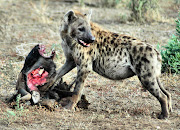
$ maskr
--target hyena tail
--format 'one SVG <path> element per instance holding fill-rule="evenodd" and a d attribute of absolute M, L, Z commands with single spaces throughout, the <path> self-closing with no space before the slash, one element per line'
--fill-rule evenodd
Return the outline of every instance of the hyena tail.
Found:
<path fill-rule="evenodd" d="M 169 112 L 172 112 L 172 107 L 171 94 L 166 90 L 164 88 L 160 81 L 160 79 L 161 78 L 157 77 L 157 82 L 159 86 L 159 87 L 163 93 L 167 96 L 168 102 L 168 106 Z"/>

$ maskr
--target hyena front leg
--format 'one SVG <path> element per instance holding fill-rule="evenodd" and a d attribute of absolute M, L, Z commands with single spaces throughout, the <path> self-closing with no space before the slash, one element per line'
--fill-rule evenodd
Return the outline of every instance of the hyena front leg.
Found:
<path fill-rule="evenodd" d="M 82 94 L 82 91 L 84 87 L 84 83 L 86 78 L 90 71 L 86 69 L 88 68 L 84 67 L 79 67 L 78 70 L 77 76 L 76 83 L 73 94 L 71 98 L 71 100 L 69 104 L 65 106 L 66 109 L 70 109 L 70 110 L 74 109 L 74 108 L 80 99 Z"/>
<path fill-rule="evenodd" d="M 64 65 L 59 69 L 58 68 L 57 74 L 55 78 L 56 81 L 62 77 L 63 76 L 74 68 L 76 67 L 76 65 L 74 61 L 75 60 L 72 60 L 66 59 L 66 61 Z"/>
<path fill-rule="evenodd" d="M 63 76 L 74 68 L 76 67 L 76 65 L 74 61 L 75 60 L 67 59 L 66 60 L 66 61 L 64 65 L 59 69 L 58 68 L 57 73 L 55 77 L 49 86 L 54 86 L 50 89 L 53 89 L 55 87 L 54 84 L 55 82 L 61 78 L 63 77 L 61 76 Z"/>

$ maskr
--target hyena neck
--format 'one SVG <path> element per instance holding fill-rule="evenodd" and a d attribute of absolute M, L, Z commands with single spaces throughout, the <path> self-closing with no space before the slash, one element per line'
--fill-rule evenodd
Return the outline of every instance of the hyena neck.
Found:
<path fill-rule="evenodd" d="M 97 44 L 102 44 L 107 42 L 107 39 L 108 41 L 110 37 L 107 36 L 109 36 L 113 33 L 109 31 L 102 28 L 98 25 L 94 23 L 91 22 L 91 26 L 92 34 L 95 36 Z M 105 42 L 104 40 L 105 38 Z"/>
<path fill-rule="evenodd" d="M 71 50 L 72 50 L 75 44 L 77 44 L 77 41 L 70 36 L 66 33 L 61 32 L 61 37 L 62 39 Z"/>

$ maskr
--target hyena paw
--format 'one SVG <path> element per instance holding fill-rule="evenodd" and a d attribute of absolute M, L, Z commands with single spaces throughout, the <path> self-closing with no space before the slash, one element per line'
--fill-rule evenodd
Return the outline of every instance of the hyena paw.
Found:
<path fill-rule="evenodd" d="M 69 103 L 65 106 L 62 108 L 67 109 L 73 111 L 75 110 L 75 104 L 71 102 Z"/>
<path fill-rule="evenodd" d="M 158 119 L 164 119 L 168 118 L 168 114 L 165 114 L 161 113 L 158 117 Z"/>

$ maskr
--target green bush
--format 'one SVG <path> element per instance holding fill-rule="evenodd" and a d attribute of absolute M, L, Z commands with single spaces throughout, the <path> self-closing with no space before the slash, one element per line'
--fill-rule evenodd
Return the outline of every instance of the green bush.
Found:
<path fill-rule="evenodd" d="M 179 17 L 176 21 L 176 34 L 179 39 L 180 39 L 180 14 L 179 12 Z"/>
<path fill-rule="evenodd" d="M 174 0 L 175 5 L 176 4 L 180 4 L 180 0 Z"/>
<path fill-rule="evenodd" d="M 176 35 L 173 35 L 172 37 L 166 46 L 164 46 L 165 50 L 161 50 L 162 60 L 163 61 L 162 68 L 162 72 L 176 73 L 180 74 L 180 15 L 179 13 L 179 17 L 176 21 Z"/>

